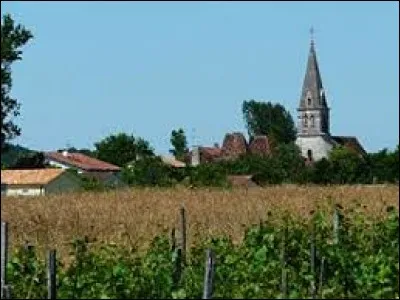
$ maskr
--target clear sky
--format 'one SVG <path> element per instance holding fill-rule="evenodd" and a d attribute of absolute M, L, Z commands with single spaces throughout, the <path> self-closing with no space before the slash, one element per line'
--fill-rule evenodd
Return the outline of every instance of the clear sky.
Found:
<path fill-rule="evenodd" d="M 331 108 L 331 134 L 357 136 L 367 151 L 376 151 L 385 147 L 393 150 L 399 139 L 399 2 L 110 2 L 2 2 L 1 7 L 2 13 L 10 12 L 16 20 L 32 30 L 36 38 L 24 49 L 23 61 L 16 64 L 13 69 L 14 84 L 12 94 L 22 103 L 21 116 L 17 119 L 23 134 L 14 142 L 38 150 L 54 150 L 68 145 L 80 148 L 93 148 L 93 143 L 112 133 L 127 132 L 147 139 L 158 153 L 167 153 L 170 146 L 170 132 L 182 126 L 186 132 L 190 144 L 212 145 L 215 141 L 221 144 L 225 133 L 235 131 L 246 132 L 241 111 L 242 101 L 250 99 L 278 102 L 287 108 L 295 120 L 310 43 L 309 28 L 314 25 L 317 56 L 328 103 Z"/>

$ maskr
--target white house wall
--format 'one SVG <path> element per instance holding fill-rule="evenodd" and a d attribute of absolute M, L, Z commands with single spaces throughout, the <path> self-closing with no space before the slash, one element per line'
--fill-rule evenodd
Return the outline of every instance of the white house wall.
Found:
<path fill-rule="evenodd" d="M 2 185 L 2 195 L 7 196 L 38 196 L 47 194 L 60 193 L 65 193 L 69 192 L 78 191 L 82 188 L 79 179 L 74 178 L 72 174 L 64 173 L 46 185 Z"/>
<path fill-rule="evenodd" d="M 36 185 L 7 185 L 4 190 L 4 195 L 7 196 L 37 196 L 41 195 L 45 193 L 44 187 Z"/>

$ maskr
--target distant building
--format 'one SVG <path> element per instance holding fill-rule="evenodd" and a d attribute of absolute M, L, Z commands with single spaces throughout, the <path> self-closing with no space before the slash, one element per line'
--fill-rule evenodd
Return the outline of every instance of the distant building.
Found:
<path fill-rule="evenodd" d="M 185 163 L 179 160 L 178 160 L 173 156 L 166 156 L 162 155 L 161 158 L 162 162 L 167 165 L 174 168 L 183 168 L 187 165 Z"/>
<path fill-rule="evenodd" d="M 306 73 L 305 75 L 298 110 L 298 130 L 296 142 L 307 161 L 315 161 L 328 156 L 333 147 L 337 145 L 341 145 L 361 155 L 365 155 L 365 151 L 358 141 L 356 137 L 340 136 L 332 136 L 330 133 L 330 123 L 329 108 L 327 104 L 326 94 L 323 87 L 318 65 L 314 43 L 312 38 L 308 59 Z"/>
<path fill-rule="evenodd" d="M 227 133 L 224 138 L 222 146 L 220 148 L 217 144 L 213 147 L 195 146 L 189 153 L 189 161 L 193 167 L 202 163 L 212 162 L 235 159 L 245 154 L 270 155 L 271 149 L 267 136 L 257 136 L 251 139 L 250 143 L 247 143 L 246 139 L 242 133 L 238 132 L 231 133 Z"/>
<path fill-rule="evenodd" d="M 366 152 L 356 137 L 350 136 L 333 136 L 330 132 L 330 117 L 329 113 L 330 109 L 327 103 L 326 94 L 324 90 L 317 60 L 314 42 L 312 38 L 307 65 L 298 110 L 297 138 L 295 142 L 300 149 L 302 155 L 308 163 L 327 157 L 330 151 L 336 146 L 341 145 L 354 152 L 362 156 L 366 154 Z M 197 146 L 192 149 L 189 160 L 194 167 L 202 163 L 230 159 L 234 159 L 245 153 L 250 153 L 262 155 L 269 155 L 271 152 L 271 146 L 267 136 L 255 136 L 248 145 L 245 138 L 241 132 L 235 132 L 225 136 L 222 148 L 217 146 L 211 147 Z"/>
<path fill-rule="evenodd" d="M 81 174 L 89 178 L 95 179 L 102 183 L 107 185 L 118 186 L 123 184 L 119 176 L 121 169 L 120 167 L 114 165 L 89 156 L 80 153 L 64 151 L 62 152 L 45 152 L 45 162 L 52 166 L 64 169 L 73 169 L 77 170 L 78 174 Z"/>
<path fill-rule="evenodd" d="M 54 169 L 36 169 L 14 170 L 1 170 L 1 196 L 34 196 L 68 192 L 80 190 L 81 184 L 79 178 L 72 174 L 62 169 L 52 168 Z"/>

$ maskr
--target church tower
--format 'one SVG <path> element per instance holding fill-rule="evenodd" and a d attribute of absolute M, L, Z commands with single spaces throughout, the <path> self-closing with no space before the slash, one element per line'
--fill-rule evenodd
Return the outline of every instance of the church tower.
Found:
<path fill-rule="evenodd" d="M 298 111 L 298 130 L 299 128 L 298 134 L 302 136 L 329 135 L 329 109 L 327 105 L 325 92 L 324 91 L 318 65 L 314 43 L 312 38 L 309 52 L 306 73 L 304 79 Z"/>
<path fill-rule="evenodd" d="M 327 155 L 334 143 L 330 136 L 329 111 L 318 65 L 313 37 L 311 37 L 311 42 L 303 85 L 298 110 L 298 128 L 296 143 L 302 151 L 303 156 L 311 160 L 317 160 Z"/>

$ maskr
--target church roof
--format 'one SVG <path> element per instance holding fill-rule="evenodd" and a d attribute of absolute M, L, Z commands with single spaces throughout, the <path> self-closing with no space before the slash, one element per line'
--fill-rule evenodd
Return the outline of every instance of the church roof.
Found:
<path fill-rule="evenodd" d="M 306 108 L 306 102 L 307 94 L 310 93 L 311 97 L 315 106 L 319 104 L 326 106 L 325 97 L 320 95 L 323 89 L 322 81 L 317 60 L 314 42 L 312 39 L 309 52 L 307 65 L 306 72 L 303 83 L 302 91 L 300 101 L 300 109 Z"/>
<path fill-rule="evenodd" d="M 332 136 L 332 139 L 339 144 L 346 147 L 347 148 L 356 152 L 357 153 L 364 155 L 366 154 L 366 152 L 359 142 L 357 138 L 356 137 L 348 136 Z"/>

